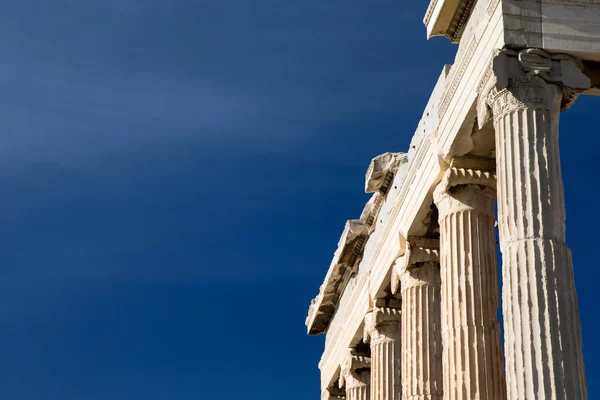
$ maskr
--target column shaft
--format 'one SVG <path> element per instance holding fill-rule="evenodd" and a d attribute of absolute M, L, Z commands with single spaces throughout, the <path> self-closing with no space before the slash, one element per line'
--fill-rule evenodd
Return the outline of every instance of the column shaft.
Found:
<path fill-rule="evenodd" d="M 352 376 L 346 378 L 346 400 L 370 400 L 369 386 L 370 376 L 370 372 L 367 370 L 361 372 L 352 374 Z"/>
<path fill-rule="evenodd" d="M 422 263 L 420 267 L 408 269 L 401 277 L 402 295 L 402 386 L 403 399 L 418 400 L 443 400 L 441 318 L 440 313 L 440 279 L 439 264 L 435 262 Z"/>
<path fill-rule="evenodd" d="M 500 330 L 497 314 L 499 305 L 498 276 L 495 253 L 494 224 L 494 213 L 495 191 L 491 188 L 471 183 L 480 182 L 493 186 L 494 175 L 477 170 L 451 167 L 447 172 L 444 180 L 436 192 L 436 202 L 439 208 L 442 315 L 444 384 L 445 399 L 456 400 L 506 400 L 506 392 L 500 338 Z M 461 184 L 453 186 L 453 180 Z"/>
<path fill-rule="evenodd" d="M 366 320 L 366 326 L 369 330 L 371 350 L 371 400 L 401 400 L 400 365 L 401 340 L 400 329 L 400 310 L 389 308 L 376 308 L 373 312 L 368 314 Z"/>
<path fill-rule="evenodd" d="M 558 123 L 562 94 L 559 88 L 536 77 L 529 76 L 511 80 L 508 90 L 493 90 L 489 97 L 494 113 L 496 142 L 499 203 L 498 208 L 500 235 L 503 260 L 503 302 L 508 399 L 562 400 L 587 399 L 587 393 L 583 362 L 579 312 L 570 251 L 565 242 L 565 209 L 558 140 Z"/>

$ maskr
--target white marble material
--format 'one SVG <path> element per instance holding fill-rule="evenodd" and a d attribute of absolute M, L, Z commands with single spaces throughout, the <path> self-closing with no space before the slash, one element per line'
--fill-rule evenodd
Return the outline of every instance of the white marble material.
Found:
<path fill-rule="evenodd" d="M 427 20 L 429 33 L 441 34 L 459 42 L 454 64 L 444 66 L 408 147 L 390 149 L 390 153 L 375 158 L 367 174 L 366 188 L 375 193 L 362 212 L 357 211 L 343 235 L 323 284 L 310 309 L 306 324 L 310 334 L 325 334 L 325 347 L 319 364 L 322 391 L 336 384 L 348 349 L 357 346 L 362 338 L 366 314 L 374 309 L 374 299 L 385 298 L 400 287 L 394 264 L 405 249 L 401 237 L 435 237 L 442 228 L 433 223 L 439 210 L 433 205 L 433 194 L 453 159 L 467 155 L 498 156 L 499 191 L 501 200 L 511 202 L 515 228 L 500 220 L 503 237 L 504 263 L 512 280 L 505 285 L 505 297 L 512 306 L 508 317 L 521 324 L 506 339 L 508 373 L 508 399 L 550 398 L 561 400 L 561 392 L 586 400 L 577 305 L 569 253 L 562 236 L 518 236 L 533 229 L 536 217 L 543 221 L 544 230 L 552 231 L 554 225 L 564 227 L 564 216 L 545 209 L 561 208 L 562 190 L 557 191 L 556 168 L 558 151 L 554 143 L 542 143 L 541 138 L 555 139 L 555 131 L 543 125 L 559 113 L 555 108 L 566 109 L 582 94 L 600 94 L 600 45 L 598 40 L 599 6 L 597 0 L 546 0 L 542 2 L 513 0 L 431 0 Z M 524 85 L 521 79 L 532 75 L 559 87 L 560 104 L 550 111 L 547 105 L 519 109 L 504 95 L 522 97 L 517 103 L 537 103 L 538 90 L 535 85 Z M 494 366 L 489 372 L 468 371 L 468 379 L 481 385 L 480 376 L 496 374 Z M 466 354 L 479 354 L 479 349 L 472 350 L 476 339 L 468 338 L 463 342 Z M 457 220 L 457 224 L 480 226 L 483 220 Z M 535 193 L 535 184 L 548 183 L 548 192 Z M 394 155 L 406 150 L 397 167 Z M 500 160 L 503 153 L 510 154 L 511 164 Z M 530 87 L 520 94 L 514 85 Z M 481 363 L 496 362 L 497 357 L 485 358 Z M 502 133 L 504 139 L 496 142 L 495 133 Z M 526 137 L 513 141 L 513 137 L 524 133 Z M 472 327 L 479 333 L 479 324 Z"/>
<path fill-rule="evenodd" d="M 371 389 L 370 396 L 371 400 L 401 400 L 400 362 L 401 346 L 400 323 L 401 317 L 400 308 L 385 307 L 375 307 L 373 311 L 367 314 L 365 318 L 365 339 L 370 342 L 371 352 Z"/>
<path fill-rule="evenodd" d="M 570 251 L 565 242 L 565 208 L 558 139 L 558 125 L 563 93 L 561 89 L 537 76 L 531 74 L 509 79 L 508 88 L 494 88 L 487 99 L 492 107 L 496 136 L 498 187 L 498 205 L 500 240 L 503 257 L 503 305 L 508 399 L 558 400 L 587 399 L 579 312 Z"/>
<path fill-rule="evenodd" d="M 440 247 L 442 307 L 444 390 L 447 399 L 506 400 L 504 365 L 501 350 L 499 321 L 496 316 L 499 305 L 497 270 L 495 252 L 494 223 L 495 182 L 493 159 L 489 169 L 477 169 L 486 166 L 486 160 L 467 158 L 455 158 L 436 192 L 435 200 L 439 210 L 440 230 Z"/>
<path fill-rule="evenodd" d="M 345 387 L 346 395 L 346 400 L 370 400 L 370 373 L 371 361 L 368 357 L 351 354 L 349 354 L 344 362 L 341 366 L 340 381 L 340 387 Z"/>
<path fill-rule="evenodd" d="M 431 261 L 410 266 L 401 276 L 402 310 L 402 387 L 403 399 L 412 400 L 443 400 L 442 353 L 440 279 L 439 262 Z"/>

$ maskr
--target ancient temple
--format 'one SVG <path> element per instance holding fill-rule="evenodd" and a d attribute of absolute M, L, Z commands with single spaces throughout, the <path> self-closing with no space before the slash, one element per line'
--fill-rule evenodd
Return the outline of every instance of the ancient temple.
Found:
<path fill-rule="evenodd" d="M 444 36 L 459 45 L 454 65 L 444 66 L 406 153 L 387 153 L 374 158 L 366 171 L 366 192 L 373 194 L 359 218 L 347 221 L 318 296 L 311 303 L 306 323 L 310 335 L 326 334 L 326 345 L 320 362 L 322 399 L 373 400 L 587 400 L 577 295 L 570 251 L 565 241 L 565 204 L 558 143 L 559 112 L 568 109 L 581 94 L 600 95 L 600 0 L 431 0 L 424 19 L 428 36 Z M 496 226 L 500 244 L 502 266 L 496 264 Z M 501 303 L 503 340 L 497 311 Z M 499 289 L 498 267 L 502 277 L 502 294 Z"/>

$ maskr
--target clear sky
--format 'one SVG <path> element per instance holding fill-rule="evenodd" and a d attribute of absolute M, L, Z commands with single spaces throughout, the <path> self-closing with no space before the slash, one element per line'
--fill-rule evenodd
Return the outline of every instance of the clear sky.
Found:
<path fill-rule="evenodd" d="M 2 2 L 0 17 L 0 272 L 0 398 L 14 400 L 190 400 L 195 399 L 302 400 L 319 399 L 318 363 L 324 339 L 305 336 L 304 319 L 311 299 L 317 294 L 346 220 L 358 217 L 368 196 L 363 193 L 364 173 L 371 158 L 381 152 L 405 151 L 443 64 L 452 62 L 456 48 L 444 39 L 426 40 L 422 20 L 428 0 L 22 0 Z M 596 340 L 598 268 L 597 173 L 600 99 L 582 98 L 562 119 L 561 145 L 568 207 L 568 240 L 573 250 L 581 309 L 590 399 L 600 398 L 600 343 Z"/>

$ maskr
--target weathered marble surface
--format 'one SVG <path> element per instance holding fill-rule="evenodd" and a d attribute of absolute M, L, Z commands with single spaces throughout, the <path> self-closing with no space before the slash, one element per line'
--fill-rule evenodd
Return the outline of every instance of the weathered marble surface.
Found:
<path fill-rule="evenodd" d="M 557 122 L 559 110 L 568 108 L 581 94 L 600 94 L 600 8 L 596 0 L 432 0 L 426 18 L 428 35 L 444 35 L 459 44 L 454 64 L 444 67 L 405 154 L 387 153 L 374 159 L 368 170 L 364 188 L 373 195 L 358 219 L 351 222 L 357 229 L 346 228 L 317 298 L 312 303 L 306 323 L 310 334 L 326 333 L 325 348 L 320 362 L 322 394 L 337 383 L 348 349 L 364 348 L 365 315 L 373 311 L 378 299 L 404 295 L 396 261 L 407 250 L 405 238 L 447 236 L 456 231 L 457 255 L 477 252 L 491 256 L 490 235 L 493 221 L 489 211 L 494 204 L 478 187 L 492 188 L 493 172 L 481 167 L 448 166 L 463 156 L 496 157 L 500 237 L 503 256 L 503 311 L 505 315 L 507 377 L 507 399 L 586 399 L 578 310 L 570 253 L 564 241 L 564 204 L 557 138 Z M 446 384 L 450 397 L 457 387 L 467 388 L 479 398 L 503 398 L 493 317 L 475 319 L 467 310 L 450 310 L 451 290 L 444 292 L 445 272 L 462 270 L 466 277 L 454 281 L 488 288 L 483 294 L 465 287 L 458 292 L 472 296 L 469 302 L 462 298 L 458 304 L 471 304 L 478 313 L 489 314 L 497 303 L 490 260 L 448 261 L 456 269 L 442 269 L 442 317 L 465 317 L 469 322 L 463 327 L 453 326 L 457 335 L 464 331 L 467 336 L 446 340 L 465 350 L 469 361 L 459 365 L 448 358 L 448 367 L 460 372 L 468 365 L 485 365 L 486 373 L 480 376 L 473 372 Z M 453 195 L 451 209 L 475 202 L 487 212 L 444 212 L 434 204 L 434 192 L 440 184 Z M 479 242 L 471 235 L 457 227 L 476 229 Z M 486 352 L 463 348 L 485 343 Z M 374 376 L 382 388 L 390 388 Z M 485 360 L 472 360 L 480 353 Z M 352 396 L 370 395 L 363 391 Z M 440 224 L 433 223 L 441 214 Z M 478 275 L 472 272 L 481 265 Z"/>
<path fill-rule="evenodd" d="M 495 193 L 496 182 L 494 160 L 465 157 L 454 159 L 435 193 L 435 201 L 439 210 L 441 279 L 444 385 L 444 392 L 448 399 L 506 400 L 506 391 L 500 337 L 500 325 L 496 314 L 499 306 L 498 277 L 494 231 Z"/>
<path fill-rule="evenodd" d="M 558 126 L 560 109 L 574 101 L 566 96 L 585 88 L 586 82 L 579 70 L 567 69 L 542 54 L 531 63 L 531 59 L 504 52 L 496 56 L 506 58 L 506 64 L 512 67 L 507 79 L 498 78 L 486 96 L 486 102 L 491 106 L 496 134 L 498 188 L 498 210 L 500 245 L 503 257 L 503 306 L 508 399 L 532 398 L 539 399 L 586 399 L 587 395 L 578 304 L 574 280 L 571 253 L 565 242 L 566 231 L 564 194 L 558 140 Z"/>

